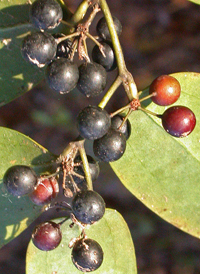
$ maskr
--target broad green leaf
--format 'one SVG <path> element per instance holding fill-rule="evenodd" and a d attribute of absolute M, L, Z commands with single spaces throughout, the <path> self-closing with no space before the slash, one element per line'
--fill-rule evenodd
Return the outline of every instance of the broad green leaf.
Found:
<path fill-rule="evenodd" d="M 189 1 L 194 3 L 200 5 L 200 0 L 189 0 Z"/>
<path fill-rule="evenodd" d="M 31 64 L 27 62 L 22 58 L 21 51 L 21 45 L 23 40 L 25 36 L 32 32 L 37 30 L 35 29 L 28 23 L 29 19 L 29 10 L 30 4 L 25 0 L 2 0 L 0 3 L 0 14 L 1 12 L 0 21 L 0 65 L 1 69 L 0 74 L 0 106 L 5 104 L 18 97 L 28 91 L 32 88 L 44 78 L 44 69 L 39 69 L 38 67 Z M 55 29 L 55 32 L 66 32 L 66 26 L 61 25 Z"/>
<path fill-rule="evenodd" d="M 23 197 L 19 198 L 15 197 L 8 193 L 4 185 L 2 180 L 5 172 L 10 166 L 19 164 L 28 165 L 32 166 L 38 174 L 47 170 L 51 171 L 55 171 L 55 166 L 52 161 L 55 160 L 55 156 L 51 154 L 44 148 L 32 140 L 28 137 L 16 131 L 8 129 L 9 128 L 0 127 L 0 188 L 1 192 L 0 199 L 0 217 L 1 221 L 0 230 L 0 246 L 4 245 L 22 232 L 41 212 L 43 208 L 33 205 L 28 197 Z"/>
<path fill-rule="evenodd" d="M 195 129 L 188 137 L 182 138 L 175 138 L 166 133 L 162 127 L 160 119 L 151 116 L 141 111 L 136 111 L 131 115 L 132 133 L 127 145 L 127 149 L 124 156 L 118 161 L 110 164 L 123 183 L 131 192 L 149 208 L 167 221 L 186 232 L 200 238 L 200 217 L 199 219 L 200 205 L 199 201 L 200 193 L 200 126 L 199 122 L 200 118 L 200 74 L 196 73 L 178 73 L 172 75 L 180 81 L 182 89 L 181 97 L 174 105 L 184 105 L 192 109 L 196 116 L 197 122 Z M 162 114 L 166 108 L 150 103 L 147 108 L 152 111 Z"/>
<path fill-rule="evenodd" d="M 86 235 L 90 238 L 96 240 L 101 246 L 104 252 L 104 259 L 100 268 L 94 272 L 97 274 L 135 274 L 137 273 L 134 247 L 128 227 L 121 215 L 116 210 L 107 209 L 103 218 L 98 222 L 90 226 L 86 231 Z M 36 248 L 31 241 L 28 246 L 26 262 L 26 274 L 47 274 L 52 273 L 67 274 L 65 273 L 74 274 L 80 274 L 80 271 L 76 269 L 71 260 L 71 250 L 68 246 L 71 239 L 79 236 L 80 232 L 77 226 L 70 228 L 71 220 L 67 220 L 61 227 L 63 237 L 60 245 L 54 250 L 47 252 L 42 251 Z M 58 219 L 56 222 L 62 221 Z"/>

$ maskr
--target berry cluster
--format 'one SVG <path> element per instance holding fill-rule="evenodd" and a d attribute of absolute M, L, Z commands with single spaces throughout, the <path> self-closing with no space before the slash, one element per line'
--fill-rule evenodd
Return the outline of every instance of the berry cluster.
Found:
<path fill-rule="evenodd" d="M 160 116 L 162 120 L 162 124 L 164 129 L 171 135 L 175 137 L 185 137 L 189 135 L 193 130 L 196 124 L 196 119 L 194 114 L 188 107 L 177 105 L 179 106 L 173 106 L 169 108 Z M 151 84 L 149 88 L 149 94 L 153 97 L 151 97 L 153 102 L 161 106 L 167 106 L 172 104 L 176 102 L 180 96 L 181 92 L 181 88 L 180 84 L 174 77 L 167 75 L 163 75 L 156 78 Z"/>
<path fill-rule="evenodd" d="M 66 35 L 59 33 L 52 35 L 46 31 L 49 29 L 53 29 L 59 25 L 62 21 L 63 15 L 60 5 L 54 0 L 38 0 L 31 6 L 30 15 L 30 20 L 34 27 L 40 30 L 39 32 L 33 32 L 24 39 L 21 50 L 24 59 L 40 68 L 46 66 L 45 75 L 46 81 L 50 88 L 60 93 L 68 93 L 76 87 L 83 94 L 88 97 L 98 96 L 105 88 L 107 81 L 107 71 L 113 71 L 117 66 L 115 56 L 113 49 L 107 24 L 104 17 L 100 19 L 97 25 L 97 31 L 101 44 L 92 34 L 91 37 L 96 43 L 92 51 L 92 63 L 83 44 L 87 35 L 90 35 L 89 32 L 90 19 L 84 24 L 78 24 L 73 35 Z M 78 46 L 79 58 L 87 61 L 79 66 L 73 61 L 73 58 Z M 113 17 L 117 33 L 120 35 L 122 28 L 121 24 L 117 18 Z M 93 12 L 95 14 L 100 10 L 96 8 Z"/>
<path fill-rule="evenodd" d="M 55 174 L 37 176 L 34 170 L 27 166 L 12 166 L 5 173 L 3 181 L 9 193 L 15 196 L 29 195 L 31 201 L 37 205 L 47 205 L 53 202 L 61 188 L 65 196 L 71 199 L 69 203 L 57 204 L 57 206 L 69 209 L 72 222 L 80 227 L 82 233 L 68 244 L 72 250 L 71 257 L 75 266 L 82 272 L 90 272 L 99 268 L 103 261 L 103 251 L 100 245 L 92 239 L 88 239 L 85 233 L 85 227 L 93 224 L 101 219 L 105 212 L 105 203 L 102 197 L 92 189 L 92 183 L 99 177 L 99 163 L 89 155 L 86 155 L 82 145 L 85 139 L 93 141 L 93 152 L 99 161 L 110 162 L 120 159 L 125 152 L 127 141 L 131 133 L 131 125 L 128 119 L 131 112 L 139 110 L 146 111 L 162 119 L 163 128 L 174 137 L 183 137 L 189 135 L 194 129 L 196 122 L 195 114 L 188 108 L 184 106 L 171 106 L 161 115 L 156 114 L 148 111 L 141 106 L 142 101 L 151 98 L 153 102 L 161 106 L 167 106 L 175 103 L 181 95 L 181 87 L 179 83 L 173 76 L 163 75 L 154 80 L 149 88 L 149 95 L 141 99 L 131 98 L 128 105 L 110 114 L 99 103 L 99 106 L 89 105 L 80 111 L 77 118 L 77 127 L 80 135 L 78 141 L 72 142 L 57 160 L 58 168 Z M 114 70 L 117 66 L 111 35 L 105 17 L 100 19 L 96 28 L 98 39 L 89 33 L 89 27 L 96 14 L 100 9 L 98 3 L 91 4 L 93 9 L 86 22 L 71 26 L 69 21 L 68 25 L 73 29 L 69 35 L 59 34 L 52 35 L 46 31 L 55 28 L 62 22 L 63 14 L 60 5 L 54 0 L 36 0 L 31 7 L 30 14 L 30 21 L 39 31 L 32 33 L 25 38 L 22 45 L 22 55 L 30 63 L 36 65 L 40 68 L 46 66 L 45 77 L 50 88 L 60 93 L 68 93 L 76 87 L 83 94 L 88 97 L 98 96 L 105 88 L 107 80 L 107 72 Z M 61 227 L 63 222 L 57 223 L 50 221 L 37 225 L 33 232 L 32 239 L 36 247 L 44 251 L 51 251 L 59 245 L 62 239 Z M 86 44 L 86 38 L 92 39 L 96 44 L 92 50 L 92 63 L 88 54 Z M 120 22 L 116 17 L 112 17 L 117 36 L 121 35 L 122 27 Z M 74 60 L 74 56 L 77 51 L 80 59 L 85 61 L 78 67 Z M 57 179 L 60 175 L 63 179 L 60 189 Z M 127 79 L 121 77 L 121 82 L 127 87 Z"/>

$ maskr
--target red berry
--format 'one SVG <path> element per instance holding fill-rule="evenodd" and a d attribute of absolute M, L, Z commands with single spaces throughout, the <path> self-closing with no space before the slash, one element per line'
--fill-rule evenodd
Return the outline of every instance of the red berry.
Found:
<path fill-rule="evenodd" d="M 42 223 L 35 227 L 32 234 L 32 240 L 35 246 L 39 249 L 45 251 L 49 251 L 55 249 L 60 243 L 62 238 L 62 234 L 60 229 L 60 225 L 50 221 L 48 222 Z"/>
<path fill-rule="evenodd" d="M 37 205 L 42 205 L 50 203 L 52 200 L 52 199 L 56 198 L 57 195 L 59 191 L 59 185 L 57 180 L 53 177 L 51 178 L 42 178 L 39 180 L 37 185 L 34 191 L 30 194 L 30 198 L 33 203 Z"/>
<path fill-rule="evenodd" d="M 196 124 L 196 119 L 194 113 L 188 108 L 184 106 L 174 106 L 169 108 L 163 113 L 162 118 L 162 124 L 165 130 L 171 135 L 175 137 L 185 137 L 189 135 L 193 130 Z"/>
<path fill-rule="evenodd" d="M 171 76 L 167 75 L 163 75 L 158 77 L 151 83 L 151 84 L 149 88 L 149 94 L 153 94 L 154 93 L 156 95 L 151 98 L 153 102 L 159 105 L 164 106 L 170 105 L 176 102 L 180 96 L 181 91 L 181 87 L 180 84 L 177 79 Z"/>

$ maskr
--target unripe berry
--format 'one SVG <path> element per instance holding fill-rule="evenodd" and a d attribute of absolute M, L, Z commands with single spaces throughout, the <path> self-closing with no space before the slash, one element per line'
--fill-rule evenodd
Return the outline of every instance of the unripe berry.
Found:
<path fill-rule="evenodd" d="M 40 178 L 33 192 L 29 196 L 32 202 L 37 205 L 44 205 L 49 203 L 54 199 L 55 199 L 59 191 L 59 185 L 57 180 L 53 177 L 51 178 Z"/>
<path fill-rule="evenodd" d="M 162 75 L 158 77 L 157 77 L 151 84 L 149 88 L 149 94 L 155 94 L 151 98 L 153 102 L 159 105 L 164 106 L 170 105 L 176 102 L 180 96 L 181 91 L 181 87 L 180 84 L 177 79 L 169 75 Z"/>
<path fill-rule="evenodd" d="M 62 238 L 62 234 L 60 229 L 60 225 L 50 221 L 44 223 L 42 223 L 35 227 L 32 234 L 32 240 L 35 246 L 39 249 L 45 251 L 49 251 L 55 249 L 60 243 Z"/>

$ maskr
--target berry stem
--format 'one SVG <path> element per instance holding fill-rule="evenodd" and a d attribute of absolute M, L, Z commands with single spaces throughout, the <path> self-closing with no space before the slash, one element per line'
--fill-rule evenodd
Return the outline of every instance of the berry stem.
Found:
<path fill-rule="evenodd" d="M 98 47 L 102 47 L 101 43 L 97 41 L 97 39 L 88 32 L 86 32 L 85 35 L 89 38 L 96 44 L 97 44 Z M 104 55 L 105 55 L 105 54 L 104 53 Z"/>
<path fill-rule="evenodd" d="M 111 118 L 124 111 L 128 109 L 130 109 L 130 104 L 129 104 L 125 106 L 110 114 L 110 116 Z"/>
<path fill-rule="evenodd" d="M 80 35 L 80 32 L 74 32 L 74 33 L 67 35 L 63 37 L 57 38 L 56 39 L 57 44 L 58 44 L 63 41 L 67 39 L 75 37 Z"/>
<path fill-rule="evenodd" d="M 78 141 L 78 147 L 80 155 L 83 165 L 83 167 L 85 175 L 86 181 L 88 186 L 88 190 L 93 190 L 93 186 L 91 177 L 89 165 L 87 157 L 85 150 L 84 145 L 85 140 L 80 140 L 82 141 Z"/>
<path fill-rule="evenodd" d="M 130 101 L 131 101 L 135 98 L 136 99 L 138 99 L 138 91 L 136 85 L 132 76 L 128 70 L 127 70 L 122 50 L 117 33 L 114 25 L 112 16 L 108 6 L 106 0 L 99 0 L 99 3 L 104 14 L 107 23 L 111 38 L 113 46 L 114 51 L 116 56 L 116 59 L 119 71 L 119 75 L 122 79 L 125 90 Z"/>
<path fill-rule="evenodd" d="M 62 8 L 63 12 L 63 18 L 64 20 L 68 20 L 68 18 L 69 18 L 73 15 L 71 11 L 67 8 L 66 3 L 62 0 L 58 0 L 58 1 Z"/>
<path fill-rule="evenodd" d="M 151 93 L 153 94 L 150 94 L 140 99 L 140 103 L 146 100 L 151 98 L 152 97 L 156 95 L 156 93 Z"/>
<path fill-rule="evenodd" d="M 75 26 L 78 23 L 83 19 L 90 5 L 89 6 L 89 1 L 87 0 L 85 0 L 81 2 L 73 16 L 71 18 L 70 23 Z"/>
<path fill-rule="evenodd" d="M 97 105 L 103 109 L 104 107 L 105 109 L 105 107 L 112 96 L 118 87 L 121 85 L 122 81 L 121 77 L 119 76 L 117 76 L 117 77 L 107 92 L 104 96 L 100 103 Z"/>
<path fill-rule="evenodd" d="M 161 115 L 155 113 L 151 111 L 141 107 L 140 105 L 138 108 L 138 110 L 141 110 L 151 115 L 155 116 L 159 118 L 161 118 Z"/>

